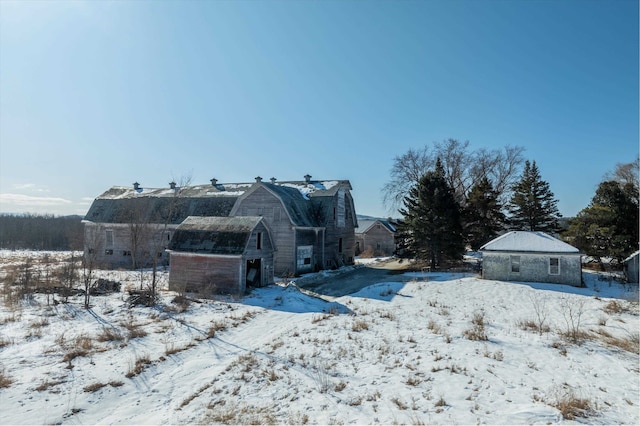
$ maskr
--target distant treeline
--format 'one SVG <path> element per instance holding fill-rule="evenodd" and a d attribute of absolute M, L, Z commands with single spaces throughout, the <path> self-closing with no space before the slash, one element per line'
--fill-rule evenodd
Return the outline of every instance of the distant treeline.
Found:
<path fill-rule="evenodd" d="M 22 214 L 0 214 L 0 248 L 4 249 L 57 250 L 83 250 L 83 227 L 81 216 L 65 216 Z"/>

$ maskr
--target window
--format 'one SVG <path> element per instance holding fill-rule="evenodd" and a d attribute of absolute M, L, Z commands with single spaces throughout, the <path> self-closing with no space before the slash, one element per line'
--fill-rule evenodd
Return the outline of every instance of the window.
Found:
<path fill-rule="evenodd" d="M 338 242 L 338 252 L 341 253 L 343 252 L 343 240 L 341 237 Z"/>
<path fill-rule="evenodd" d="M 552 275 L 559 275 L 560 273 L 560 267 L 559 258 L 550 258 L 549 261 L 549 274 Z"/>
<path fill-rule="evenodd" d="M 511 272 L 514 273 L 519 273 L 520 271 L 520 256 L 512 256 L 510 257 L 511 261 Z"/>
<path fill-rule="evenodd" d="M 106 249 L 105 252 L 106 255 L 113 255 L 113 249 Z"/>
<path fill-rule="evenodd" d="M 131 256 L 131 251 L 129 250 L 124 250 L 123 252 L 123 256 Z"/>
<path fill-rule="evenodd" d="M 113 234 L 113 230 L 106 230 L 105 233 L 105 242 L 106 242 L 105 246 L 108 247 L 113 247 L 114 241 Z"/>
<path fill-rule="evenodd" d="M 262 232 L 258 232 L 256 236 L 256 240 L 257 240 L 256 244 L 256 248 L 259 250 L 262 249 Z"/>

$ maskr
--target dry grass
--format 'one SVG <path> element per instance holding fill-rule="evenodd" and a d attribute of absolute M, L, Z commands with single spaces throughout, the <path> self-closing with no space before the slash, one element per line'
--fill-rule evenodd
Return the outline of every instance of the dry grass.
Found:
<path fill-rule="evenodd" d="M 573 420 L 577 418 L 587 418 L 593 411 L 593 402 L 585 398 L 581 398 L 575 395 L 572 389 L 568 389 L 566 390 L 557 392 L 556 399 L 549 404 L 550 405 L 558 409 L 561 413 L 564 419 L 569 420 Z"/>
<path fill-rule="evenodd" d="M 234 403 L 228 403 L 224 400 L 219 400 L 209 404 L 208 408 L 210 411 L 200 423 L 209 424 L 233 424 L 248 425 L 271 424 L 277 424 L 277 419 L 274 413 L 276 408 L 273 406 L 259 406 L 241 405 Z"/>
<path fill-rule="evenodd" d="M 616 300 L 611 300 L 603 308 L 604 312 L 610 315 L 616 314 L 620 314 L 628 311 L 629 309 L 620 302 Z"/>
<path fill-rule="evenodd" d="M 95 338 L 101 342 L 112 341 L 112 342 L 125 340 L 121 332 L 117 329 L 113 327 L 103 327 L 102 332 Z"/>
<path fill-rule="evenodd" d="M 64 362 L 70 362 L 74 359 L 78 357 L 82 357 L 91 354 L 94 347 L 93 340 L 89 337 L 85 335 L 78 335 L 68 346 L 68 351 L 64 354 L 63 359 Z M 64 337 L 62 337 L 62 347 L 66 346 L 65 344 Z"/>
<path fill-rule="evenodd" d="M 357 332 L 363 331 L 369 329 L 369 324 L 364 320 L 360 319 L 353 322 L 352 327 L 352 331 Z"/>
<path fill-rule="evenodd" d="M 46 380 L 43 382 L 35 388 L 33 389 L 40 392 L 43 391 L 47 390 L 60 384 L 65 383 L 62 381 L 52 381 Z"/>
<path fill-rule="evenodd" d="M 463 336 L 470 340 L 479 341 L 487 341 L 488 339 L 485 328 L 485 315 L 483 311 L 474 314 L 474 316 L 471 321 L 472 325 L 472 328 L 464 331 Z"/>
<path fill-rule="evenodd" d="M 108 385 L 106 384 L 98 382 L 90 385 L 85 386 L 83 389 L 84 392 L 92 392 L 90 393 L 96 392 L 106 386 Z"/>
<path fill-rule="evenodd" d="M 134 364 L 130 366 L 129 370 L 124 377 L 132 378 L 138 375 L 144 371 L 151 362 L 149 355 L 143 355 L 135 360 Z"/>
<path fill-rule="evenodd" d="M 3 369 L 1 370 L 0 371 L 0 388 L 8 388 L 13 383 L 13 379 L 12 379 L 6 374 L 4 369 Z"/>

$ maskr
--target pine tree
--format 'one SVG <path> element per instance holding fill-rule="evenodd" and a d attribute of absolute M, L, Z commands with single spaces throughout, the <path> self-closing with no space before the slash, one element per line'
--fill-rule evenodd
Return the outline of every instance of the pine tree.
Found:
<path fill-rule="evenodd" d="M 467 195 L 467 203 L 463 211 L 463 224 L 466 243 L 473 249 L 477 249 L 482 245 L 497 236 L 500 230 L 504 229 L 505 216 L 502 211 L 502 205 L 498 202 L 499 192 L 495 191 L 491 183 L 486 176 L 481 181 L 472 188 Z"/>
<path fill-rule="evenodd" d="M 622 184 L 614 181 L 605 181 L 600 184 L 589 206 L 581 211 L 570 223 L 570 227 L 564 235 L 574 245 L 587 254 L 598 259 L 604 256 L 612 256 L 621 261 L 627 256 L 638 249 L 639 233 L 638 229 L 639 213 L 637 202 L 637 189 L 633 183 Z"/>
<path fill-rule="evenodd" d="M 527 160 L 525 163 L 525 168 L 520 181 L 516 183 L 513 189 L 513 195 L 510 201 L 508 208 L 510 216 L 509 220 L 512 228 L 518 230 L 554 232 L 558 229 L 559 225 L 558 220 L 562 217 L 557 208 L 557 201 L 550 189 L 548 183 L 542 179 L 535 161 L 531 163 Z"/>
<path fill-rule="evenodd" d="M 412 187 L 403 201 L 404 207 L 400 211 L 404 218 L 401 231 L 406 238 L 408 253 L 417 258 L 428 262 L 431 268 L 436 268 L 448 260 L 460 260 L 464 251 L 460 213 L 460 207 L 455 198 L 454 192 L 446 182 L 444 170 L 439 158 L 436 162 L 435 171 L 430 171 L 423 175 L 416 186 Z"/>

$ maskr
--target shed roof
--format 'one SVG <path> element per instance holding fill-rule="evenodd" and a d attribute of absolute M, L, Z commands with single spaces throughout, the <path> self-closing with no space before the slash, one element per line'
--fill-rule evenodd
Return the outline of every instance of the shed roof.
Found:
<path fill-rule="evenodd" d="M 243 254 L 251 234 L 261 221 L 262 217 L 250 216 L 241 217 L 187 217 L 182 224 L 178 226 L 169 245 L 169 250 L 184 252 L 208 254 L 239 255 Z"/>
<path fill-rule="evenodd" d="M 578 249 L 543 232 L 515 231 L 511 231 L 492 240 L 481 247 L 480 251 L 499 251 L 522 252 L 568 253 L 579 253 Z"/>

